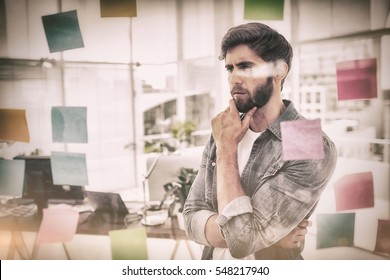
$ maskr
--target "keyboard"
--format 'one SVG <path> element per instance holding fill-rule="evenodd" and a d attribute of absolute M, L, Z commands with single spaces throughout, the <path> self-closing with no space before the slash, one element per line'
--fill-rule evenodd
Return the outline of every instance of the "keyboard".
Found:
<path fill-rule="evenodd" d="M 3 217 L 9 216 L 20 217 L 28 217 L 34 215 L 37 211 L 37 206 L 34 204 L 14 204 L 10 205 L 1 205 L 0 208 L 0 218 Z"/>

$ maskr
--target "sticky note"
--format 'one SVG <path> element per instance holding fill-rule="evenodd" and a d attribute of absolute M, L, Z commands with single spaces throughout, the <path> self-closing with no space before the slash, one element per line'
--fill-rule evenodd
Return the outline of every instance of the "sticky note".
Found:
<path fill-rule="evenodd" d="M 136 1 L 137 0 L 100 0 L 100 3 L 101 17 L 137 17 Z"/>
<path fill-rule="evenodd" d="M 50 158 L 53 179 L 53 183 L 56 185 L 84 186 L 88 184 L 88 178 L 86 162 L 86 158 L 85 154 L 79 153 L 57 152 L 52 151 L 51 156 L 51 160 Z"/>
<path fill-rule="evenodd" d="M 26 117 L 25 110 L 17 109 L 0 109 L 0 141 L 15 142 L 13 141 L 20 142 L 30 142 L 29 132 Z"/>
<path fill-rule="evenodd" d="M 0 195 L 13 196 L 21 197 L 23 192 L 24 179 L 25 169 L 25 160 L 12 160 L 0 159 Z"/>
<path fill-rule="evenodd" d="M 45 33 L 49 47 L 50 53 L 73 49 L 80 48 L 84 47 L 84 45 L 81 33 L 76 10 L 71 10 L 73 11 L 69 11 L 50 15 L 42 16 L 42 20 Z"/>
<path fill-rule="evenodd" d="M 314 159 L 316 160 L 324 158 L 323 142 L 322 135 L 321 122 L 319 118 L 314 120 L 301 120 L 289 121 L 281 122 L 282 148 L 283 156 L 283 160 L 303 160 Z"/>
<path fill-rule="evenodd" d="M 78 223 L 79 218 L 79 214 L 77 211 L 70 209 L 63 209 L 57 208 L 53 209 L 49 208 L 45 208 L 43 211 L 43 216 L 42 221 L 37 235 L 36 244 L 59 242 L 68 242 L 72 240 L 76 231 Z"/>
<path fill-rule="evenodd" d="M 376 241 L 374 252 L 384 253 L 390 255 L 390 220 L 378 220 L 377 236 Z"/>
<path fill-rule="evenodd" d="M 317 249 L 323 248 L 345 246 L 353 246 L 354 244 L 355 217 L 355 213 L 332 213 L 330 214 L 317 214 Z"/>
<path fill-rule="evenodd" d="M 257 20 L 283 20 L 284 6 L 284 0 L 245 0 L 244 7 L 244 19 Z"/>
<path fill-rule="evenodd" d="M 146 230 L 143 226 L 138 228 L 133 228 L 117 230 L 113 230 L 108 232 L 110 239 L 111 243 L 112 259 L 117 260 L 144 260 L 148 259 L 147 246 L 147 237 Z"/>
<path fill-rule="evenodd" d="M 87 107 L 52 107 L 51 113 L 52 123 L 52 132 L 53 142 L 72 143 L 88 143 L 87 124 Z"/>
<path fill-rule="evenodd" d="M 356 60 L 340 62 L 336 64 L 337 87 L 338 99 L 339 100 L 370 99 L 377 98 L 377 66 L 376 59 L 365 59 L 361 60 Z"/>
<path fill-rule="evenodd" d="M 373 176 L 371 172 L 364 172 L 360 173 L 351 174 L 347 175 L 338 180 L 334 185 L 336 208 L 337 211 L 364 208 L 374 207 L 374 195 L 373 180 Z"/>

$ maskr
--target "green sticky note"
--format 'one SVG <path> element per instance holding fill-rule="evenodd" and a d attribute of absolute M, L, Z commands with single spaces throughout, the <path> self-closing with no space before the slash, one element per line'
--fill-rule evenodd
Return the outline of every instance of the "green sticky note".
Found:
<path fill-rule="evenodd" d="M 142 227 L 138 228 L 125 229 L 117 230 L 113 230 L 108 232 L 111 242 L 112 260 L 148 260 L 147 245 L 147 238 L 146 229 Z"/>
<path fill-rule="evenodd" d="M 257 20 L 283 20 L 284 6 L 284 0 L 245 0 L 244 9 L 244 19 Z"/>
<path fill-rule="evenodd" d="M 317 249 L 323 248 L 345 246 L 353 246 L 354 244 L 355 215 L 355 213 L 333 213 L 329 214 L 317 214 Z"/>
<path fill-rule="evenodd" d="M 83 41 L 80 29 L 76 10 L 60 13 L 50 15 L 42 16 L 42 20 L 44 28 L 50 51 L 50 53 L 62 51 L 71 49 L 80 48 L 84 47 Z"/>

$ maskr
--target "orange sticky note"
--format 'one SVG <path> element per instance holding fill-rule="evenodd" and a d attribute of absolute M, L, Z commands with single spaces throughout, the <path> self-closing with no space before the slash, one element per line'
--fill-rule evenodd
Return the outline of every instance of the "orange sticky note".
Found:
<path fill-rule="evenodd" d="M 45 208 L 43 211 L 43 216 L 39 231 L 37 237 L 36 243 L 39 244 L 45 243 L 62 242 L 68 242 L 72 240 L 76 231 L 78 223 L 79 215 L 77 211 L 70 209 L 56 209 Z"/>
<path fill-rule="evenodd" d="M 101 17 L 137 17 L 136 0 L 100 0 Z"/>
<path fill-rule="evenodd" d="M 377 236 L 376 243 L 374 251 L 376 252 L 388 254 L 390 255 L 390 220 L 378 220 Z"/>
<path fill-rule="evenodd" d="M 30 138 L 29 137 L 29 133 L 26 119 L 25 110 L 13 109 L 0 109 L 0 141 L 15 142 L 13 141 L 25 142 L 29 142 Z"/>

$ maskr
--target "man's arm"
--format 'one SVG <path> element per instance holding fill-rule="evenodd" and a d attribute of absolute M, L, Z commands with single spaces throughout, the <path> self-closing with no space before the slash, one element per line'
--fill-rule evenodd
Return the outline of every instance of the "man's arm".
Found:
<path fill-rule="evenodd" d="M 240 179 L 237 158 L 237 148 L 239 143 L 249 128 L 250 121 L 257 107 L 252 108 L 245 116 L 242 121 L 233 99 L 230 99 L 228 108 L 212 119 L 212 132 L 216 145 L 217 165 L 217 190 L 218 212 L 221 213 L 224 208 L 232 201 L 238 197 L 246 195 L 242 187 Z"/>
<path fill-rule="evenodd" d="M 310 227 L 312 225 L 311 221 L 305 219 L 299 223 L 297 227 L 292 230 L 291 232 L 276 243 L 279 246 L 286 249 L 292 249 L 299 248 L 300 244 L 304 240 L 307 233 L 307 227 Z M 205 233 L 208 241 L 212 247 L 227 248 L 227 244 L 225 239 L 221 235 L 220 229 L 216 222 L 217 214 L 210 217 L 206 224 Z"/>

